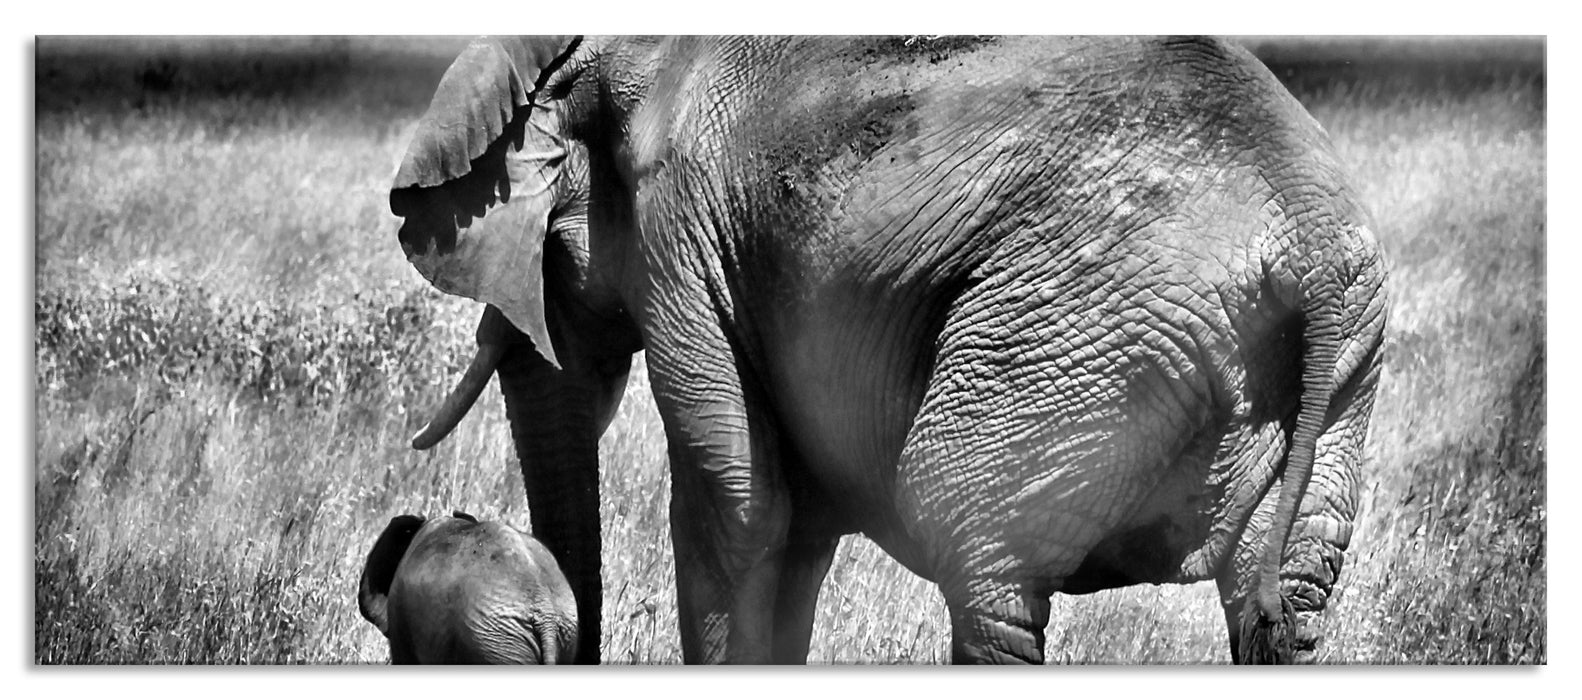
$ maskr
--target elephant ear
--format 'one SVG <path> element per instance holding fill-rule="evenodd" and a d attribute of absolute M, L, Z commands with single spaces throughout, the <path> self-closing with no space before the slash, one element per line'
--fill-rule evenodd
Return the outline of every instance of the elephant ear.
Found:
<path fill-rule="evenodd" d="M 463 177 L 471 171 L 471 161 L 479 157 L 505 135 L 521 109 L 528 106 L 533 96 L 580 45 L 580 37 L 553 36 L 509 38 L 481 37 L 471 42 L 445 73 L 420 123 L 393 182 L 393 189 L 439 186 Z"/>
<path fill-rule="evenodd" d="M 548 332 L 543 305 L 542 249 L 557 189 L 553 187 L 566 152 L 556 109 L 536 95 L 579 46 L 581 38 L 545 37 L 502 39 L 485 37 L 473 41 L 447 70 L 415 132 L 391 187 L 390 211 L 404 220 L 398 236 L 408 260 L 440 290 L 494 305 L 527 336 L 550 362 L 558 366 Z"/>
<path fill-rule="evenodd" d="M 363 617 L 372 623 L 383 633 L 387 633 L 387 608 L 388 596 L 398 567 L 416 535 L 426 521 L 424 517 L 413 515 L 400 515 L 392 519 L 376 541 L 369 553 L 359 582 L 359 610 Z"/>

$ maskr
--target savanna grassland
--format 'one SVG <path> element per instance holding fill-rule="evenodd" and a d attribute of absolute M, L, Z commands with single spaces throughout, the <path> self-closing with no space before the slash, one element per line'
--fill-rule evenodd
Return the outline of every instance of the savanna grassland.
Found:
<path fill-rule="evenodd" d="M 424 454 L 406 446 L 470 357 L 477 304 L 436 293 L 402 259 L 384 195 L 393 166 L 443 69 L 463 43 L 454 39 L 38 39 L 36 61 L 34 661 L 41 664 L 371 663 L 387 660 L 384 638 L 358 615 L 355 594 L 365 550 L 392 515 L 460 510 L 525 526 L 529 520 L 501 403 L 491 391 L 447 442 Z M 1393 264 L 1388 352 L 1368 448 L 1360 517 L 1331 612 L 1323 660 L 1334 663 L 1546 663 L 1546 83 L 1542 40 L 1247 40 L 1329 131 L 1376 218 L 1375 230 Z M 602 441 L 606 662 L 679 663 L 663 437 L 639 361 L 618 417 Z M 933 663 L 948 660 L 949 627 L 938 593 L 858 536 L 844 541 L 821 595 L 810 661 L 842 663 Z M 1228 663 L 1213 583 L 1056 598 L 1046 649 L 1053 663 Z"/>

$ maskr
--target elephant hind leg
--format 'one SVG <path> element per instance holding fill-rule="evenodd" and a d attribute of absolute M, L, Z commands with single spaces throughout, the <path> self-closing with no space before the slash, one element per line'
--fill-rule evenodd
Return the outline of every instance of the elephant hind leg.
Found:
<path fill-rule="evenodd" d="M 1242 534 L 1228 564 L 1217 579 L 1227 628 L 1231 659 L 1234 664 L 1285 664 L 1300 663 L 1311 657 L 1317 645 L 1316 625 L 1309 624 L 1314 606 L 1304 605 L 1300 612 L 1293 604 L 1294 587 L 1303 584 L 1292 576 L 1295 570 L 1313 564 L 1292 559 L 1288 550 L 1281 572 L 1280 599 L 1281 615 L 1271 620 L 1258 601 L 1258 567 L 1278 491 L 1271 488 Z M 1319 599 L 1328 595 L 1327 585 Z M 1319 602 L 1316 610 L 1321 612 L 1324 603 Z"/>
<path fill-rule="evenodd" d="M 947 595 L 952 627 L 952 663 L 959 664 L 1040 664 L 1044 661 L 1045 628 L 1049 622 L 1050 604 L 1048 596 L 1032 592 L 1031 586 L 982 584 L 971 587 L 976 591 L 957 598 Z"/>
<path fill-rule="evenodd" d="M 1218 579 L 1234 663 L 1307 663 L 1316 660 L 1324 637 L 1322 619 L 1344 561 L 1344 553 L 1349 545 L 1358 502 L 1364 440 L 1377 380 L 1377 364 L 1361 368 L 1341 389 L 1331 410 L 1336 419 L 1319 436 L 1310 486 L 1297 511 L 1297 518 L 1285 544 L 1279 575 L 1282 619 L 1269 622 L 1255 608 L 1258 568 L 1279 488 L 1271 488 L 1246 525 L 1228 562 Z"/>

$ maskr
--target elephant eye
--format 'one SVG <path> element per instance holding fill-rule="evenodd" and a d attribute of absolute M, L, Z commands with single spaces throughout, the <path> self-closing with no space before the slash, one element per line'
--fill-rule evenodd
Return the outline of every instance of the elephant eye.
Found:
<path fill-rule="evenodd" d="M 552 100 L 562 99 L 569 95 L 575 86 L 586 66 L 584 65 L 562 72 L 547 88 L 547 96 Z"/>
<path fill-rule="evenodd" d="M 557 81 L 549 86 L 548 97 L 551 100 L 558 100 L 563 99 L 570 94 L 575 84 L 575 76 L 568 76 L 567 78 Z"/>

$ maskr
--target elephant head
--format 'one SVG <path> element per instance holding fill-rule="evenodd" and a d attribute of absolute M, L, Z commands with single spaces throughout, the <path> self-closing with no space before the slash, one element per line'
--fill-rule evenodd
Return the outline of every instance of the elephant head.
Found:
<path fill-rule="evenodd" d="M 410 514 L 394 517 L 370 550 L 359 584 L 359 610 L 389 639 L 392 663 L 428 663 L 555 664 L 572 662 L 578 646 L 577 613 L 574 598 L 552 555 L 538 541 L 502 523 L 480 522 L 459 510 L 453 516 L 428 519 Z"/>
<path fill-rule="evenodd" d="M 455 427 L 496 372 L 500 377 L 536 531 L 564 567 L 577 598 L 584 647 L 577 661 L 596 664 L 600 634 L 600 551 L 597 442 L 621 400 L 632 355 L 639 349 L 638 332 L 615 293 L 616 253 L 590 235 L 590 198 L 595 195 L 590 169 L 602 167 L 580 142 L 567 138 L 564 103 L 549 81 L 574 56 L 579 40 L 548 37 L 523 42 L 481 39 L 471 44 L 446 73 L 400 167 L 390 195 L 391 212 L 404 218 L 398 237 L 410 262 L 437 287 L 487 304 L 477 330 L 478 354 L 433 419 L 412 441 L 415 448 L 429 449 Z"/>

